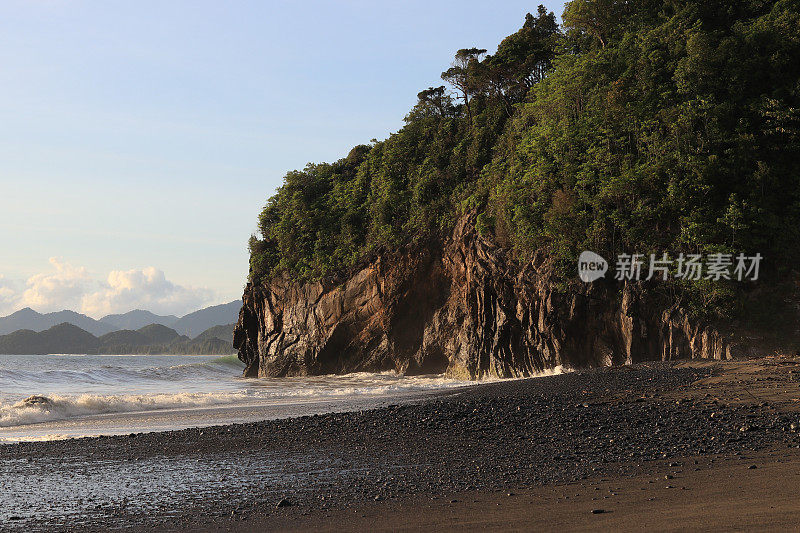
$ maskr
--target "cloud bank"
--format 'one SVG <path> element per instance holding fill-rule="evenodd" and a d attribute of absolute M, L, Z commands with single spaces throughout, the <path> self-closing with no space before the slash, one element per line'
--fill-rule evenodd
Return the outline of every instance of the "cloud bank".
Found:
<path fill-rule="evenodd" d="M 59 258 L 51 257 L 48 262 L 55 268 L 53 272 L 36 274 L 27 280 L 25 289 L 20 298 L 21 307 L 30 307 L 36 309 L 56 310 L 60 305 L 62 309 L 74 309 L 78 308 L 83 295 L 92 288 L 92 278 L 84 267 L 74 267 Z"/>
<path fill-rule="evenodd" d="M 169 281 L 162 270 L 152 266 L 141 269 L 111 271 L 104 280 L 100 280 L 84 267 L 76 267 L 60 258 L 49 259 L 52 267 L 50 271 L 33 275 L 25 281 L 16 283 L 0 275 L 0 314 L 4 315 L 25 307 L 30 307 L 40 312 L 46 312 L 70 309 L 98 318 L 107 314 L 122 313 L 135 309 L 145 309 L 158 314 L 184 314 L 214 302 L 214 292 L 206 288 L 185 286 Z"/>
<path fill-rule="evenodd" d="M 0 311 L 13 305 L 17 295 L 16 291 L 9 280 L 8 280 L 0 273 Z"/>
<path fill-rule="evenodd" d="M 151 310 L 163 314 L 183 314 L 188 310 L 197 309 L 213 298 L 212 291 L 200 288 L 188 288 L 172 283 L 166 279 L 164 272 L 153 267 L 148 267 L 142 270 L 114 271 L 110 272 L 106 282 L 100 290 L 82 297 L 82 308 L 84 313 L 95 316 L 99 316 L 138 308 Z"/>

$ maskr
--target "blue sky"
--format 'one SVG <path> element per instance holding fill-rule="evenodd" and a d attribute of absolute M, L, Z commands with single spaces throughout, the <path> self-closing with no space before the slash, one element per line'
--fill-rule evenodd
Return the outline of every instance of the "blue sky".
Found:
<path fill-rule="evenodd" d="M 354 146 L 399 129 L 419 90 L 440 83 L 439 77 L 458 48 L 477 46 L 493 50 L 502 38 L 521 26 L 526 12 L 536 10 L 537 2 L 417 1 L 154 1 L 4 0 L 0 5 L 0 277 L 0 315 L 27 305 L 43 312 L 68 307 L 95 316 L 137 307 L 176 314 L 240 297 L 247 270 L 246 238 L 255 230 L 256 215 L 289 169 L 342 157 Z M 560 15 L 564 3 L 547 1 L 548 8 Z"/>

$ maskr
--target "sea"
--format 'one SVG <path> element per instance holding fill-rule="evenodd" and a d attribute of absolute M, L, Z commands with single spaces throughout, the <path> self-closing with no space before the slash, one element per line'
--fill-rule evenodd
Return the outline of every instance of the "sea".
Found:
<path fill-rule="evenodd" d="M 407 377 L 391 372 L 287 378 L 243 378 L 244 365 L 234 356 L 74 355 L 0 355 L 0 444 L 6 443 L 169 430 L 365 409 L 418 400 L 475 384 L 439 375 Z"/>

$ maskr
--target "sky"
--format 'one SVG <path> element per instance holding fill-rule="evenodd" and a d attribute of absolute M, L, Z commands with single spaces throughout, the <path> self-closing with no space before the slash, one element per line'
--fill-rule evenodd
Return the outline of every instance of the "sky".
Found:
<path fill-rule="evenodd" d="M 535 12 L 539 1 L 343 1 L 65 0 L 4 0 L 0 5 L 0 316 L 28 306 L 40 312 L 71 309 L 96 317 L 138 308 L 181 315 L 199 308 L 240 298 L 248 270 L 247 238 L 256 230 L 257 215 L 287 171 L 343 157 L 355 145 L 383 138 L 400 128 L 420 89 L 443 84 L 438 75 L 449 66 L 456 49 L 475 46 L 494 50 L 502 38 L 521 27 L 526 12 Z M 560 16 L 563 2 L 544 2 Z"/>

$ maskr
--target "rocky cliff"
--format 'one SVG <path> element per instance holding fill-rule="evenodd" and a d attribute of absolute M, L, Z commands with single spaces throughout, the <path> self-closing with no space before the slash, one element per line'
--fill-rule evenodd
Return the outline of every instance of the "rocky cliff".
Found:
<path fill-rule="evenodd" d="M 447 372 L 452 375 L 474 379 L 490 376 L 509 377 L 529 375 L 556 366 L 584 367 L 681 358 L 730 358 L 738 348 L 714 329 L 693 323 L 686 314 L 644 291 L 640 284 L 600 281 L 590 284 L 557 284 L 549 273 L 551 269 L 543 258 L 522 266 L 510 258 L 504 249 L 476 232 L 474 216 L 464 216 L 446 244 L 409 248 L 383 255 L 342 282 L 297 283 L 286 277 L 275 279 L 267 286 L 247 286 L 233 340 L 249 376 L 280 376 L 392 370 L 408 374 Z"/>

